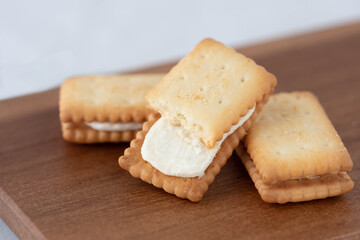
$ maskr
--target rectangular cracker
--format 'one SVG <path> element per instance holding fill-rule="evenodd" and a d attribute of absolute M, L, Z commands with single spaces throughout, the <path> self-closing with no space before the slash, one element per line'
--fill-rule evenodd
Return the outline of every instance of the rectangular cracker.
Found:
<path fill-rule="evenodd" d="M 203 196 L 208 189 L 209 185 L 214 181 L 215 177 L 220 171 L 221 167 L 225 165 L 227 160 L 241 140 L 267 101 L 272 91 L 270 93 L 264 96 L 262 100 L 256 103 L 256 109 L 250 118 L 232 134 L 226 138 L 216 156 L 205 172 L 204 176 L 200 178 L 186 178 L 166 175 L 155 168 L 141 157 L 141 148 L 146 135 L 154 123 L 159 119 L 161 115 L 157 113 L 151 115 L 148 121 L 144 123 L 143 130 L 138 133 L 135 139 L 130 142 L 130 147 L 125 150 L 124 155 L 119 158 L 119 165 L 130 173 L 133 177 L 142 179 L 142 180 L 159 188 L 163 188 L 167 193 L 174 194 L 178 197 L 188 199 L 193 202 L 197 202 L 201 200 Z"/>
<path fill-rule="evenodd" d="M 62 130 L 62 134 L 64 139 L 70 142 L 76 143 L 87 144 L 93 143 L 118 142 L 129 142 L 135 138 L 138 131 L 140 130 L 118 131 L 99 131 L 92 128 L 82 123 L 62 122 L 61 124 Z"/>
<path fill-rule="evenodd" d="M 98 121 L 96 122 L 129 122 L 133 121 L 138 122 L 144 122 L 150 114 L 155 112 L 146 107 L 146 103 L 145 96 L 154 85 L 161 80 L 164 74 L 128 74 L 126 75 L 90 76 L 84 76 L 74 77 L 66 80 L 63 84 L 60 91 L 60 118 L 61 122 L 70 122 L 77 123 Z"/>
<path fill-rule="evenodd" d="M 78 143 L 126 142 L 132 141 L 139 130 L 119 131 L 98 131 L 84 124 L 84 122 L 110 122 L 114 123 L 123 122 L 144 122 L 148 117 L 154 111 L 146 107 L 145 95 L 156 83 L 160 81 L 164 74 L 129 74 L 125 75 L 87 76 L 72 77 L 64 82 L 60 90 L 60 117 L 62 128 L 63 138 L 68 141 Z"/>
<path fill-rule="evenodd" d="M 244 141 L 247 149 L 264 183 L 270 182 L 276 180 L 286 180 L 317 176 L 327 174 L 335 174 L 342 172 L 351 171 L 353 164 L 349 154 L 322 107 L 315 96 L 309 92 L 293 92 L 291 93 L 282 93 L 272 96 L 267 104 L 250 130 Z"/>
<path fill-rule="evenodd" d="M 213 148 L 215 142 L 220 140 L 224 133 L 228 132 L 233 125 L 253 107 L 255 102 L 259 101 L 274 88 L 277 82 L 275 76 L 268 72 L 262 67 L 258 65 L 252 60 L 242 55 L 218 42 L 211 39 L 205 39 L 198 44 L 193 51 L 186 56 L 150 91 L 146 97 L 151 107 L 167 119 L 170 124 L 177 125 L 179 124 L 186 130 L 193 133 L 197 137 L 209 148 Z"/>
<path fill-rule="evenodd" d="M 236 149 L 236 152 L 245 166 L 261 197 L 265 202 L 272 203 L 281 203 L 306 201 L 325 198 L 344 194 L 352 190 L 354 186 L 354 182 L 350 178 L 345 172 L 340 172 L 336 174 L 326 174 L 314 179 L 294 179 L 282 181 L 276 181 L 268 183 L 264 183 L 252 160 L 241 143 Z"/>

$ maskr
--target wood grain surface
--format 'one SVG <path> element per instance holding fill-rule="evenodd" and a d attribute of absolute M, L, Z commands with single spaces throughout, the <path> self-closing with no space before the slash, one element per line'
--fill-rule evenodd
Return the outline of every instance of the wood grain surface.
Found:
<path fill-rule="evenodd" d="M 21 239 L 229 239 L 233 238 L 254 239 L 360 239 L 360 51 L 360 23 L 334 29 L 290 38 L 238 50 L 255 60 L 277 76 L 278 84 L 276 91 L 309 90 L 316 94 L 346 145 L 354 162 L 354 168 L 350 175 L 355 182 L 355 190 L 343 196 L 301 203 L 292 203 L 283 205 L 269 204 L 262 201 L 241 162 L 234 154 L 212 184 L 201 202 L 197 203 L 179 199 L 138 179 L 133 178 L 118 166 L 117 160 L 128 144 L 77 145 L 65 142 L 61 137 L 60 125 L 58 115 L 58 89 L 8 100 L 0 101 L 0 216 Z M 167 72 L 172 64 L 142 70 L 141 72 Z"/>

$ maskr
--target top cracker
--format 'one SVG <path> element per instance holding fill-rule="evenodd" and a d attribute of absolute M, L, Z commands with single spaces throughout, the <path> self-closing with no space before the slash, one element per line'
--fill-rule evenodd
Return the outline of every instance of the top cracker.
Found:
<path fill-rule="evenodd" d="M 186 56 L 150 91 L 146 97 L 151 107 L 160 113 L 172 124 L 179 124 L 185 129 L 191 132 L 203 142 L 208 148 L 212 148 L 217 141 L 222 139 L 224 133 L 228 132 L 233 124 L 236 124 L 242 116 L 246 114 L 248 110 L 252 108 L 256 102 L 261 100 L 265 94 L 269 93 L 276 84 L 276 80 L 275 76 L 268 72 L 262 67 L 258 65 L 252 60 L 242 55 L 218 42 L 211 39 L 205 39 L 198 44 L 193 51 Z"/>
<path fill-rule="evenodd" d="M 62 122 L 71 122 L 80 123 L 84 121 L 89 122 L 95 121 L 102 122 L 127 122 L 131 121 L 144 122 L 153 111 L 146 107 L 145 95 L 156 83 L 160 81 L 164 74 L 129 74 L 127 75 L 89 76 L 74 77 L 66 80 L 61 88 L 60 95 L 60 118 Z"/>
<path fill-rule="evenodd" d="M 276 180 L 286 180 L 318 176 L 330 173 L 337 173 L 341 171 L 350 171 L 353 165 L 350 157 L 345 147 L 322 107 L 315 96 L 309 92 L 294 92 L 292 93 L 281 93 L 272 96 L 249 131 L 245 139 L 245 143 L 247 150 L 251 157 L 264 182 L 268 182 Z"/>

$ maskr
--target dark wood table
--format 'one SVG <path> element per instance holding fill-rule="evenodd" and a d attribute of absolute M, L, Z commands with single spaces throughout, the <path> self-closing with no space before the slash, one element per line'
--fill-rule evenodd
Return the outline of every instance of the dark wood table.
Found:
<path fill-rule="evenodd" d="M 263 202 L 239 159 L 234 154 L 211 186 L 201 202 L 197 203 L 179 199 L 138 179 L 133 178 L 118 166 L 117 160 L 128 144 L 75 145 L 62 140 L 58 115 L 58 89 L 8 100 L 0 101 L 0 216 L 21 239 L 154 239 L 158 238 L 177 239 L 227 239 L 234 238 L 255 239 L 278 239 L 282 238 L 303 239 L 360 239 L 360 30 L 360 23 L 334 29 L 290 38 L 241 49 L 239 51 L 254 59 L 278 77 L 278 86 L 276 91 L 311 90 L 317 95 L 347 147 L 354 162 L 354 168 L 350 175 L 355 182 L 355 190 L 343 196 L 308 202 L 280 205 Z M 173 64 L 141 70 L 141 72 L 167 72 Z"/>

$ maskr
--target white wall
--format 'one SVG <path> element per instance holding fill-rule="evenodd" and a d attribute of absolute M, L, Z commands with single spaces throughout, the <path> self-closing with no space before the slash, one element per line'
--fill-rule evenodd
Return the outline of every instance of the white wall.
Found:
<path fill-rule="evenodd" d="M 36 0 L 26 0 L 12 1 L 0 0 L 0 99 L 46 89 L 58 85 L 66 78 L 72 75 L 116 72 L 129 70 L 160 63 L 181 57 L 194 47 L 193 46 L 204 37 L 212 37 L 227 44 L 235 46 L 251 44 L 288 35 L 315 30 L 354 21 L 360 19 L 360 0 L 274 0 L 238 1 L 234 0 L 208 1 L 184 0 L 175 1 L 163 0 L 141 1 L 129 0 L 125 1 L 65 0 L 60 1 Z M 9 239 L 9 235 L 2 230 L 5 226 L 0 220 L 0 239 Z"/>
<path fill-rule="evenodd" d="M 360 1 L 342 0 L 307 0 L 237 1 L 233 0 L 211 1 L 197 1 L 193 0 L 177 1 L 154 0 L 150 1 L 104 1 L 74 0 L 50 1 L 44 0 L 24 1 L 10 1 L 0 0 L 0 99 L 41 90 L 58 85 L 66 78 L 72 75 L 115 72 L 128 70 L 160 63 L 181 57 L 204 37 L 211 37 L 230 45 L 244 45 L 292 34 L 326 27 L 360 19 Z"/>

